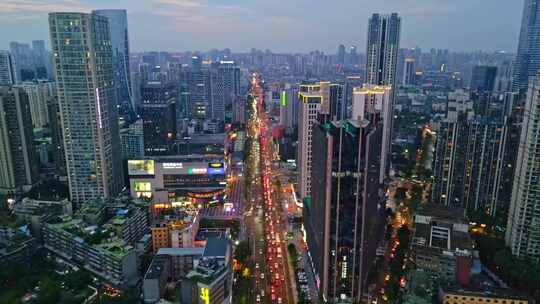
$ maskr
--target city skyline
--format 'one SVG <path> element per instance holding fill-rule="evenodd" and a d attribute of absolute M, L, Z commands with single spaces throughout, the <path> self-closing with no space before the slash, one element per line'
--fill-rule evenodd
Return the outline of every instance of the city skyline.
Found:
<path fill-rule="evenodd" d="M 364 52 L 368 25 L 363 22 L 373 12 L 385 13 L 398 12 L 406 25 L 402 34 L 402 47 L 411 47 L 451 49 L 457 51 L 471 51 L 475 50 L 516 52 L 523 2 L 497 0 L 488 2 L 479 0 L 469 1 L 459 0 L 450 4 L 439 3 L 429 0 L 409 0 L 396 3 L 392 0 L 372 2 L 346 0 L 339 7 L 325 2 L 314 7 L 308 1 L 300 0 L 282 5 L 260 1 L 243 2 L 238 0 L 203 1 L 195 0 L 178 0 L 118 1 L 113 5 L 101 0 L 26 0 L 22 1 L 4 0 L 0 4 L 0 49 L 7 49 L 10 41 L 48 40 L 47 27 L 47 13 L 51 11 L 65 11 L 88 12 L 97 9 L 108 9 L 128 7 L 128 17 L 130 28 L 130 44 L 133 52 L 156 50 L 171 51 L 199 50 L 204 51 L 214 48 L 230 48 L 235 51 L 246 51 L 252 48 L 270 49 L 276 52 L 305 52 L 318 49 L 332 54 L 337 52 L 337 46 L 342 43 L 347 46 L 356 45 L 360 53 Z M 332 38 L 321 42 L 320 36 Z M 315 18 L 306 18 L 307 11 Z M 158 30 L 162 35 L 153 35 Z"/>

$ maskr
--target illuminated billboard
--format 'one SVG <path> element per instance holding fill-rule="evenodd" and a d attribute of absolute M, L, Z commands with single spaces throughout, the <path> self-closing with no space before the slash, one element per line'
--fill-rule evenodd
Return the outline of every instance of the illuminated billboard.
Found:
<path fill-rule="evenodd" d="M 209 163 L 209 168 L 222 168 L 224 167 L 223 163 Z"/>
<path fill-rule="evenodd" d="M 224 168 L 208 168 L 207 173 L 208 174 L 212 175 L 217 174 L 225 174 L 225 172 Z"/>
<path fill-rule="evenodd" d="M 206 304 L 210 304 L 210 293 L 208 288 L 201 288 L 200 291 L 200 297 L 203 303 Z"/>
<path fill-rule="evenodd" d="M 164 162 L 166 163 L 162 163 L 162 165 L 163 169 L 182 169 L 183 167 L 183 163 L 179 162 Z"/>
<path fill-rule="evenodd" d="M 187 196 L 190 198 L 201 199 L 208 199 L 216 197 L 218 195 L 219 195 L 223 194 L 223 190 L 218 190 L 214 191 L 201 193 L 191 192 L 187 192 Z"/>
<path fill-rule="evenodd" d="M 188 174 L 207 174 L 207 168 L 188 168 Z"/>
<path fill-rule="evenodd" d="M 280 103 L 282 107 L 286 107 L 287 105 L 287 93 L 286 91 L 282 91 L 282 93 L 280 95 Z"/>
<path fill-rule="evenodd" d="M 128 174 L 137 176 L 138 175 L 153 175 L 155 174 L 154 165 L 155 167 L 154 160 L 128 160 Z"/>
<path fill-rule="evenodd" d="M 151 198 L 152 196 L 151 187 L 151 183 L 149 182 L 135 182 L 133 185 L 134 191 L 136 195 L 136 197 L 141 198 Z"/>

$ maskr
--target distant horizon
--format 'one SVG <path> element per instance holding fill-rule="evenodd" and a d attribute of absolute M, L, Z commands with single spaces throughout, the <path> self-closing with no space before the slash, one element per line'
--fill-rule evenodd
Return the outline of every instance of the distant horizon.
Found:
<path fill-rule="evenodd" d="M 146 50 L 130 50 L 130 54 L 140 54 L 154 52 L 181 53 L 207 53 L 214 50 L 221 51 L 228 49 L 234 54 L 248 54 L 253 49 L 264 52 L 268 50 L 273 54 L 280 55 L 308 54 L 312 52 L 319 51 L 323 52 L 326 55 L 336 55 L 338 44 L 335 51 L 331 51 L 327 52 L 319 49 L 310 50 L 301 52 L 299 51 L 285 51 L 281 52 L 266 48 L 250 48 L 243 50 L 238 50 L 228 47 L 220 48 L 216 47 L 205 50 L 166 50 L 162 49 Z M 410 47 L 401 46 L 399 50 L 411 50 L 419 47 L 423 53 L 429 53 L 429 51 L 433 49 L 438 50 L 448 50 L 451 55 L 452 53 L 459 54 L 483 53 L 488 54 L 503 53 L 511 55 L 516 55 L 516 51 L 496 50 L 484 50 L 480 49 L 474 50 L 459 50 L 440 48 L 424 48 L 420 46 Z M 45 39 L 34 39 L 27 41 L 9 41 L 6 48 L 0 48 L 0 50 L 4 50 L 9 51 L 9 43 L 14 42 L 31 45 L 33 41 L 45 40 L 45 45 L 47 50 L 51 50 L 49 41 Z M 367 53 L 357 48 L 357 54 L 364 55 Z M 346 53 L 350 53 L 349 47 L 354 45 L 346 45 Z"/>
<path fill-rule="evenodd" d="M 411 48 L 424 45 L 423 49 L 447 49 L 457 52 L 471 52 L 481 50 L 489 53 L 500 50 L 512 53 L 516 52 L 524 0 L 513 1 L 501 0 L 456 0 L 450 3 L 438 3 L 434 0 L 405 0 L 397 2 L 393 0 L 342 0 L 339 4 L 324 2 L 314 4 L 307 0 L 291 0 L 285 3 L 276 3 L 259 0 L 248 1 L 236 0 L 118 0 L 113 4 L 104 0 L 3 0 L 0 4 L 0 49 L 9 49 L 9 41 L 28 42 L 35 40 L 49 41 L 47 14 L 51 12 L 71 11 L 88 13 L 95 9 L 126 9 L 128 13 L 130 44 L 131 52 L 144 52 L 150 44 L 156 49 L 169 52 L 190 49 L 207 50 L 227 47 L 238 52 L 248 51 L 253 47 L 259 49 L 270 49 L 277 53 L 307 53 L 317 49 L 329 54 L 335 53 L 339 44 L 356 45 L 360 53 L 365 49 L 368 18 L 374 13 L 385 13 L 397 12 L 402 19 L 401 48 Z"/>

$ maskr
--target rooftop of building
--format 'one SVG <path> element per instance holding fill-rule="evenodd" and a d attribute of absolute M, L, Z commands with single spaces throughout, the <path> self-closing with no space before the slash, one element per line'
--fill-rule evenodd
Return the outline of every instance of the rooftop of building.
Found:
<path fill-rule="evenodd" d="M 121 200 L 114 200 L 106 202 L 97 200 L 88 202 L 74 216 L 64 215 L 54 217 L 47 222 L 47 227 L 59 231 L 69 234 L 74 238 L 108 254 L 115 256 L 121 257 L 130 252 L 133 248 L 122 240 L 122 235 L 117 235 L 118 232 L 115 226 L 124 225 L 132 215 L 136 214 L 139 209 L 134 202 L 128 202 Z M 108 211 L 115 212 L 111 215 L 107 216 Z M 96 221 L 95 218 L 103 218 L 103 220 Z"/>
<path fill-rule="evenodd" d="M 106 241 L 108 242 L 103 242 L 94 246 L 101 251 L 120 259 L 127 255 L 131 253 L 133 249 L 133 247 L 129 245 L 127 245 L 122 241 L 118 239 L 115 239 L 111 240 Z"/>
<path fill-rule="evenodd" d="M 229 240 L 225 238 L 210 237 L 207 240 L 203 256 L 206 257 L 223 257 L 223 258 L 227 256 L 230 244 Z"/>
<path fill-rule="evenodd" d="M 199 258 L 198 263 L 194 269 L 189 272 L 186 276 L 187 279 L 205 284 L 210 284 L 225 271 L 228 269 L 228 265 L 226 265 L 222 259 L 216 258 L 208 258 L 204 257 L 200 259 Z"/>
<path fill-rule="evenodd" d="M 390 91 L 391 91 L 391 86 L 382 86 L 367 85 L 369 86 L 358 87 L 354 87 L 353 90 L 353 94 L 384 94 Z"/>
<path fill-rule="evenodd" d="M 159 278 L 169 262 L 167 256 L 157 254 L 159 255 L 154 256 L 154 257 L 144 277 L 146 279 L 154 279 Z"/>
<path fill-rule="evenodd" d="M 468 232 L 468 223 L 463 214 L 463 210 L 446 208 L 442 206 L 424 206 L 423 209 L 419 210 L 414 218 L 413 248 L 417 251 L 421 249 L 424 254 L 443 254 L 448 251 L 460 251 L 464 254 L 469 255 L 473 249 L 473 243 Z M 441 233 L 448 233 L 450 239 L 449 242 L 441 237 Z M 434 229 L 439 237 L 435 238 L 433 235 L 435 234 Z"/>
<path fill-rule="evenodd" d="M 0 227 L 5 227 L 14 229 L 17 228 L 23 224 L 23 223 L 17 220 L 17 218 L 11 215 L 6 213 L 0 212 Z"/>
<path fill-rule="evenodd" d="M 444 206 L 432 204 L 425 204 L 420 207 L 416 213 L 417 215 L 433 217 L 439 219 L 443 219 L 454 222 L 466 222 L 465 214 L 465 210 L 461 208 L 449 208 Z"/>
<path fill-rule="evenodd" d="M 102 226 L 87 225 L 81 218 L 74 218 L 67 216 L 58 217 L 56 221 L 50 222 L 47 226 L 58 231 L 63 231 L 69 234 L 80 242 L 86 243 L 90 246 L 112 256 L 120 258 L 131 252 L 133 248 L 132 246 L 128 245 L 122 240 L 116 236 L 114 232 Z"/>
<path fill-rule="evenodd" d="M 157 253 L 158 257 L 159 255 L 178 256 L 202 256 L 205 251 L 205 247 L 190 247 L 188 248 L 160 248 Z"/>
<path fill-rule="evenodd" d="M 213 134 L 209 133 L 206 133 L 202 134 L 198 134 L 191 136 L 185 137 L 178 140 L 181 141 L 185 141 L 191 144 L 224 144 L 227 134 L 225 133 L 217 133 Z"/>
<path fill-rule="evenodd" d="M 197 215 L 177 208 L 170 208 L 168 209 L 163 209 L 153 221 L 152 223 L 152 227 L 176 226 L 177 230 L 187 226 L 192 224 L 196 219 Z"/>

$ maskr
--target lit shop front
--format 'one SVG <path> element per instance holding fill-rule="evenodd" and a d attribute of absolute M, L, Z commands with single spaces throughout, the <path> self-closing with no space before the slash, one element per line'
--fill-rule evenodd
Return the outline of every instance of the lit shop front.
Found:
<path fill-rule="evenodd" d="M 210 204 L 223 202 L 225 193 L 226 181 L 226 166 L 222 158 L 193 157 L 181 158 L 175 158 L 166 157 L 141 160 L 128 160 L 128 167 L 131 195 L 134 197 L 151 199 L 154 203 L 164 203 L 168 204 L 172 207 L 204 207 Z"/>

